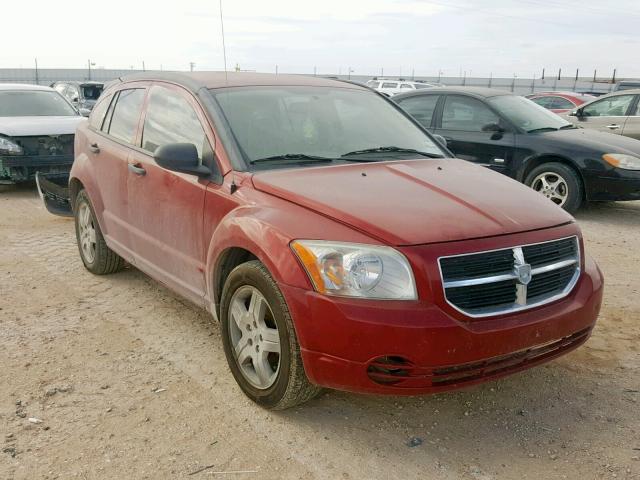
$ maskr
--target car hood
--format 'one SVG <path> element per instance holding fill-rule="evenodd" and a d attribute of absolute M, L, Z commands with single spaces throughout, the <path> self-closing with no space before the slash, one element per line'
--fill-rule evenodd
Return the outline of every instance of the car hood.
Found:
<path fill-rule="evenodd" d="M 493 236 L 551 227 L 573 221 L 571 216 L 538 193 L 503 175 L 458 159 L 431 159 L 427 160 L 399 161 L 279 170 L 257 173 L 251 178 L 256 189 L 282 198 L 330 217 L 391 245 L 413 245 Z"/>
<path fill-rule="evenodd" d="M 78 124 L 86 119 L 81 116 L 46 116 L 41 117 L 35 116 L 30 116 L 26 117 L 0 117 L 0 134 L 7 136 L 26 136 L 74 134 Z"/>
<path fill-rule="evenodd" d="M 544 132 L 530 135 L 540 135 L 546 139 L 566 146 L 587 148 L 602 153 L 628 153 L 638 155 L 640 154 L 640 141 L 620 135 L 584 128 L 577 128 L 548 132 Z"/>

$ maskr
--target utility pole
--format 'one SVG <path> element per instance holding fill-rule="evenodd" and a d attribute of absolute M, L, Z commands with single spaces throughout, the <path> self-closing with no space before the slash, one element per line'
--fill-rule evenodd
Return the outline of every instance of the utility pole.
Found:
<path fill-rule="evenodd" d="M 545 78 L 545 68 L 542 69 L 542 74 L 541 79 L 544 80 Z"/>
<path fill-rule="evenodd" d="M 143 72 L 146 71 L 145 65 L 145 61 L 143 59 L 142 64 L 142 68 Z"/>
<path fill-rule="evenodd" d="M 613 74 L 612 78 L 611 83 L 615 83 L 616 81 L 616 75 L 617 69 L 615 69 L 613 70 Z"/>
<path fill-rule="evenodd" d="M 559 70 L 557 79 L 560 80 L 561 80 L 561 67 Z"/>
<path fill-rule="evenodd" d="M 190 70 L 192 72 L 193 72 L 196 64 L 193 62 L 189 62 Z"/>
<path fill-rule="evenodd" d="M 278 72 L 278 66 L 276 63 L 275 68 L 275 73 L 277 76 Z"/>
<path fill-rule="evenodd" d="M 490 72 L 489 82 L 488 84 L 488 88 L 491 88 L 492 84 L 492 72 Z"/>
<path fill-rule="evenodd" d="M 412 74 L 411 78 L 413 82 L 415 79 L 415 70 L 416 69 L 412 68 Z"/>
<path fill-rule="evenodd" d="M 35 83 L 38 84 L 39 84 L 39 80 L 38 63 L 37 58 L 35 58 Z"/>
<path fill-rule="evenodd" d="M 88 59 L 88 80 L 91 80 L 91 61 L 92 60 Z"/>
<path fill-rule="evenodd" d="M 576 74 L 574 82 L 574 91 L 576 91 L 578 78 L 579 76 L 579 69 L 576 69 Z"/>
<path fill-rule="evenodd" d="M 381 67 L 381 72 L 380 76 L 383 77 L 384 77 L 384 69 L 385 68 Z"/>
<path fill-rule="evenodd" d="M 596 81 L 596 79 L 597 69 L 594 69 L 593 82 L 594 84 Z"/>

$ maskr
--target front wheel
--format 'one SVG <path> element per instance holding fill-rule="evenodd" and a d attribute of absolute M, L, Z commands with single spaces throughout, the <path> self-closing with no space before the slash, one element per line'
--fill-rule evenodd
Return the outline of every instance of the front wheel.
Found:
<path fill-rule="evenodd" d="M 285 409 L 306 402 L 318 394 L 322 390 L 309 382 L 304 371 L 299 346 L 290 314 L 284 298 L 265 266 L 260 261 L 250 261 L 235 268 L 226 280 L 221 299 L 221 318 L 222 336 L 226 358 L 234 378 L 246 395 L 261 406 L 271 409 Z"/>
<path fill-rule="evenodd" d="M 527 176 L 524 183 L 570 213 L 574 213 L 581 206 L 583 198 L 583 188 L 581 180 L 575 171 L 570 167 L 561 163 L 555 162 L 551 162 L 540 165 L 532 170 Z"/>

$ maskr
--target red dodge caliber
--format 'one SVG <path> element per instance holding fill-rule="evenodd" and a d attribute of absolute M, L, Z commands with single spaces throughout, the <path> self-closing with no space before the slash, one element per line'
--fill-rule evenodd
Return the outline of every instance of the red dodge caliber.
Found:
<path fill-rule="evenodd" d="M 410 395 L 449 390 L 504 376 L 562 355 L 588 340 L 601 305 L 603 277 L 595 263 L 585 254 L 581 232 L 571 216 L 539 194 L 500 174 L 452 157 L 444 146 L 384 97 L 360 85 L 314 77 L 236 73 L 136 74 L 108 87 L 75 138 L 75 160 L 68 185 L 80 254 L 85 266 L 95 274 L 113 273 L 127 262 L 211 312 L 220 321 L 224 348 L 231 372 L 244 392 L 263 407 L 283 409 L 311 399 L 323 387 L 359 392 Z"/>

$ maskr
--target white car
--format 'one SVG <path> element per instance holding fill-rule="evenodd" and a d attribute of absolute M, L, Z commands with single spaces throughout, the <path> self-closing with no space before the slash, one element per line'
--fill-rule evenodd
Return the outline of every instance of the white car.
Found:
<path fill-rule="evenodd" d="M 443 86 L 440 84 L 432 83 L 401 80 L 381 79 L 373 79 L 366 82 L 367 86 L 375 90 L 390 96 L 402 93 L 406 93 L 414 90 Z"/>
<path fill-rule="evenodd" d="M 74 136 L 77 125 L 86 119 L 60 93 L 49 87 L 21 84 L 0 84 L 0 183 L 7 184 L 28 181 L 34 178 L 37 171 L 45 173 L 64 173 L 69 171 L 73 162 Z"/>

